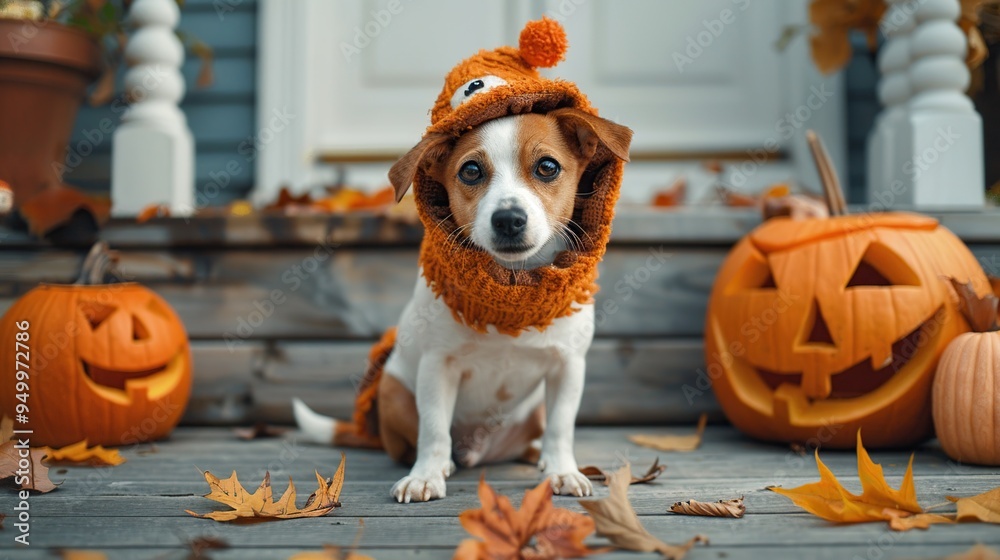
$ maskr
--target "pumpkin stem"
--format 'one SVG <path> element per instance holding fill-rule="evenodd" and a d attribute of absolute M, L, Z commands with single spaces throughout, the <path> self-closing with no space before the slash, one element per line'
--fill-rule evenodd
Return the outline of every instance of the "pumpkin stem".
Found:
<path fill-rule="evenodd" d="M 972 282 L 962 283 L 951 277 L 947 277 L 959 298 L 960 310 L 974 332 L 990 332 L 1000 330 L 1000 321 L 997 316 L 1000 312 L 1000 298 L 992 292 L 981 298 L 977 295 Z"/>
<path fill-rule="evenodd" d="M 806 131 L 806 137 L 816 166 L 819 173 L 829 211 L 832 216 L 846 215 L 846 205 L 841 184 L 829 155 L 822 141 L 812 129 Z"/>
<path fill-rule="evenodd" d="M 120 255 L 117 251 L 111 251 L 107 243 L 102 240 L 93 245 L 82 263 L 80 273 L 74 284 L 81 285 L 97 285 L 122 282 L 124 277 L 118 267 Z"/>

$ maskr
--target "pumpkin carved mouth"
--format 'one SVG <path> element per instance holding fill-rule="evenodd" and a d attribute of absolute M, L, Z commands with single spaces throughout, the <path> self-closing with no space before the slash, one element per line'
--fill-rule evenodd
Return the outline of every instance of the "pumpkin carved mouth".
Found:
<path fill-rule="evenodd" d="M 149 369 L 136 371 L 112 370 L 105 369 L 88 363 L 84 360 L 80 360 L 85 374 L 96 383 L 103 386 L 113 388 L 124 391 L 127 380 L 148 377 L 160 373 L 166 369 L 166 365 Z"/>
<path fill-rule="evenodd" d="M 181 351 L 162 366 L 139 370 L 116 370 L 103 368 L 92 364 L 83 359 L 79 361 L 83 376 L 88 385 L 108 399 L 123 404 L 130 402 L 133 392 L 144 391 L 148 400 L 158 398 L 175 388 L 180 382 L 186 365 L 185 352 Z"/>
<path fill-rule="evenodd" d="M 842 370 L 830 374 L 830 393 L 821 400 L 855 399 L 868 395 L 881 388 L 900 375 L 905 375 L 905 367 L 922 355 L 922 350 L 928 346 L 943 311 L 943 307 L 908 334 L 892 344 L 891 356 L 882 367 L 876 368 L 870 356 Z M 803 376 L 802 372 L 781 372 L 747 364 L 770 390 L 778 394 L 800 394 L 809 404 L 820 400 L 807 397 L 801 390 Z"/>

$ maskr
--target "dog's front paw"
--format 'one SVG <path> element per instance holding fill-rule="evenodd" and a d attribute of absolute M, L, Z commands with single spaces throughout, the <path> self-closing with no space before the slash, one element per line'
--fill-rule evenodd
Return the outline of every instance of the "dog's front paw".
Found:
<path fill-rule="evenodd" d="M 446 497 L 446 489 L 445 476 L 442 474 L 426 476 L 409 475 L 396 482 L 391 491 L 392 496 L 400 503 L 423 502 Z"/>
<path fill-rule="evenodd" d="M 563 472 L 549 472 L 547 471 L 543 473 L 549 481 L 555 494 L 564 495 L 570 495 L 579 497 L 590 496 L 594 493 L 591 481 L 584 475 L 577 470 Z"/>

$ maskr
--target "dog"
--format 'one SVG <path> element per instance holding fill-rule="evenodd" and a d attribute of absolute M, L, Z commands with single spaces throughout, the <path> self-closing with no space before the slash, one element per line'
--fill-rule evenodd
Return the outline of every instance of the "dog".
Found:
<path fill-rule="evenodd" d="M 424 278 L 420 278 L 398 324 L 397 338 L 411 343 L 395 345 L 386 362 L 378 391 L 380 432 L 385 449 L 396 460 L 413 463 L 409 474 L 392 486 L 391 495 L 400 503 L 420 502 L 446 497 L 446 480 L 459 464 L 466 467 L 518 459 L 536 462 L 556 494 L 591 496 L 593 484 L 579 472 L 573 449 L 575 421 L 584 387 L 585 357 L 594 333 L 594 304 L 580 304 L 573 314 L 556 319 L 543 330 L 531 328 L 516 336 L 469 328 L 447 312 L 427 312 L 443 306 Z M 392 167 L 389 176 L 399 198 L 408 189 L 420 167 L 445 187 L 456 228 L 449 241 L 458 245 L 471 244 L 489 254 L 498 264 L 511 269 L 549 266 L 557 255 L 577 243 L 571 224 L 580 179 L 600 144 L 626 162 L 632 133 L 628 128 L 579 110 L 567 108 L 540 114 L 513 115 L 490 120 L 457 138 L 443 134 L 429 134 Z M 336 430 L 336 421 L 313 412 L 296 400 L 294 413 L 304 433 L 319 442 L 330 443 Z"/>

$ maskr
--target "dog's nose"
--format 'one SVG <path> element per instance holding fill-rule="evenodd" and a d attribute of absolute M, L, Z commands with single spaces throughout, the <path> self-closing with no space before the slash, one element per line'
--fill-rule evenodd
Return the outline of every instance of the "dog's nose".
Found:
<path fill-rule="evenodd" d="M 526 227 L 527 221 L 527 214 L 523 209 L 514 208 L 498 210 L 492 214 L 492 224 L 494 229 L 498 234 L 508 238 L 512 238 L 522 234 Z"/>

